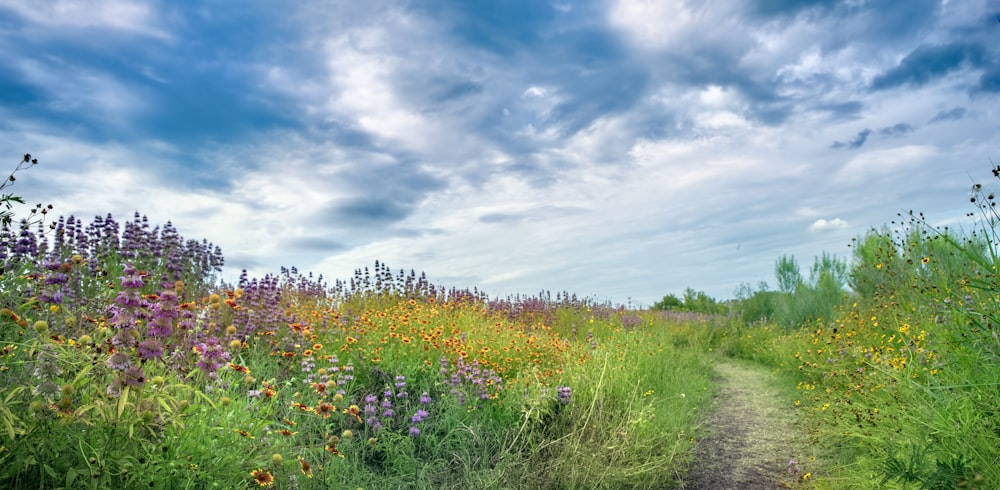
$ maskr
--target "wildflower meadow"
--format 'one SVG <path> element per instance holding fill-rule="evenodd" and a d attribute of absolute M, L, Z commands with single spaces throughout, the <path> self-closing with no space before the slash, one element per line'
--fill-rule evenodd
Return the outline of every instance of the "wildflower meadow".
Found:
<path fill-rule="evenodd" d="M 715 390 L 711 367 L 723 357 L 743 358 L 771 370 L 788 388 L 787 410 L 805 415 L 817 451 L 794 462 L 809 471 L 788 481 L 790 486 L 826 488 L 997 488 L 1000 484 L 1000 339 L 1000 289 L 994 196 L 980 186 L 972 195 L 974 232 L 935 229 L 917 212 L 856 239 L 850 260 L 823 255 L 804 279 L 789 256 L 778 260 L 779 290 L 744 287 L 724 303 L 696 294 L 649 309 L 629 308 L 561 292 L 494 298 L 476 290 L 441 287 L 415 271 L 397 270 L 379 262 L 333 281 L 288 267 L 260 278 L 242 274 L 234 285 L 220 280 L 224 253 L 207 240 L 182 238 L 171 223 L 156 224 L 141 216 L 54 217 L 50 206 L 22 210 L 22 198 L 4 193 L 0 243 L 0 486 L 7 488 L 566 488 L 668 488 L 681 486 L 696 444 L 705 433 L 700 423 Z M 19 171 L 45 171 L 27 154 L 0 190 L 7 192 Z"/>

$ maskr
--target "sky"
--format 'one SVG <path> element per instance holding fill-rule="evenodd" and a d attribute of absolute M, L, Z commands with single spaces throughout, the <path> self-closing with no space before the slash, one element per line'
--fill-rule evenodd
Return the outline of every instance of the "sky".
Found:
<path fill-rule="evenodd" d="M 256 278 L 293 266 L 333 281 L 380 260 L 393 269 L 424 271 L 434 284 L 479 289 L 495 296 L 565 291 L 618 304 L 646 305 L 690 287 L 724 300 L 741 284 L 774 283 L 774 263 L 781 255 L 794 255 L 804 270 L 824 251 L 849 260 L 851 240 L 909 210 L 922 211 L 935 226 L 968 227 L 972 182 L 994 183 L 990 170 L 1000 159 L 1000 2 L 993 0 L 578 0 L 264 1 L 0 0 L 0 138 L 11 170 L 26 152 L 40 160 L 10 188 L 32 202 L 53 203 L 55 213 L 87 220 L 110 213 L 121 222 L 140 212 L 156 225 L 170 221 L 186 239 L 205 239 L 221 247 L 227 260 L 223 276 L 232 282 L 244 268 Z"/>

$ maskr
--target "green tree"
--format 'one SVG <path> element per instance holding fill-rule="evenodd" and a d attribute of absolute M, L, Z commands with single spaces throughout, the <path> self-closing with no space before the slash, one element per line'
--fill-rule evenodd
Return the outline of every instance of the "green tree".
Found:
<path fill-rule="evenodd" d="M 787 256 L 783 255 L 776 261 L 775 268 L 775 274 L 778 285 L 778 290 L 784 293 L 793 293 L 803 282 L 798 263 L 792 255 Z"/>
<path fill-rule="evenodd" d="M 655 303 L 651 309 L 664 311 L 669 310 L 683 310 L 684 302 L 674 294 L 668 294 L 661 300 Z"/>

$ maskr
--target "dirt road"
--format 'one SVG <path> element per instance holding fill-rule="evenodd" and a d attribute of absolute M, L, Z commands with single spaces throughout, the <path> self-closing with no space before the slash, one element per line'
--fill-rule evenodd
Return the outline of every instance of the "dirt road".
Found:
<path fill-rule="evenodd" d="M 680 487 L 689 490 L 721 490 L 730 489 L 751 490 L 801 487 L 804 483 L 802 476 L 809 471 L 811 452 L 808 438 L 798 421 L 798 415 L 792 403 L 777 385 L 770 372 L 758 366 L 725 360 L 716 365 L 719 387 L 713 406 L 701 422 L 708 435 L 697 444 L 691 466 Z"/>

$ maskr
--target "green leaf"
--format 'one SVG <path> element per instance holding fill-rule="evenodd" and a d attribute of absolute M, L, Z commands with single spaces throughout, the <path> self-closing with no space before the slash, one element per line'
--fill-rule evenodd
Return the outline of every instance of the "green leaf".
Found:
<path fill-rule="evenodd" d="M 70 468 L 66 474 L 66 483 L 67 487 L 71 487 L 75 480 L 78 474 L 77 470 L 74 468 Z"/>
<path fill-rule="evenodd" d="M 91 371 L 95 364 L 87 364 L 81 369 L 74 379 L 73 384 L 77 384 Z"/>
<path fill-rule="evenodd" d="M 15 417 L 8 411 L 4 408 L 5 415 L 3 419 L 7 432 L 8 437 L 12 440 L 16 437 L 16 432 L 11 419 Z"/>
<path fill-rule="evenodd" d="M 130 391 L 130 387 L 126 386 L 122 391 L 117 405 L 117 417 L 121 418 L 127 404 L 127 399 Z"/>

